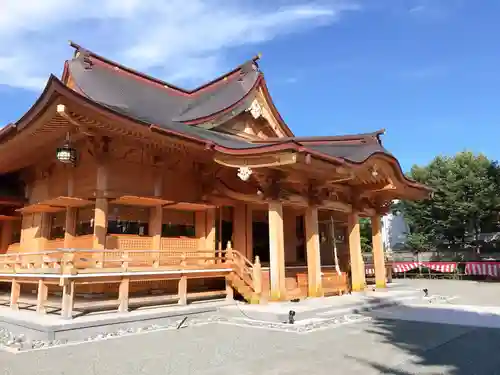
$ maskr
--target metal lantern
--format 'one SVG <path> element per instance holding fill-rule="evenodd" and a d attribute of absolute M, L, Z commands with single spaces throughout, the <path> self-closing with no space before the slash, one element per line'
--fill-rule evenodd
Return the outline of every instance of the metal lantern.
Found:
<path fill-rule="evenodd" d="M 76 150 L 70 146 L 69 133 L 66 138 L 66 140 L 65 144 L 61 147 L 57 148 L 56 155 L 57 160 L 63 163 L 68 164 L 74 164 L 76 161 Z"/>

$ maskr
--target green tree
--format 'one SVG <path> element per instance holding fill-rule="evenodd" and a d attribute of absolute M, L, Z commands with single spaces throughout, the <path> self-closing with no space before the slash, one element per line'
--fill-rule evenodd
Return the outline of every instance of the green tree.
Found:
<path fill-rule="evenodd" d="M 363 252 L 371 252 L 372 250 L 372 237 L 371 220 L 368 218 L 360 218 L 360 229 L 361 247 Z"/>
<path fill-rule="evenodd" d="M 436 189 L 432 199 L 414 202 L 405 201 L 398 204 L 395 208 L 403 212 L 413 234 L 410 238 L 410 245 L 430 248 L 445 243 L 452 245 L 466 242 L 466 236 L 472 234 L 477 238 L 480 232 L 493 231 L 497 221 L 497 211 L 500 205 L 500 169 L 497 163 L 490 160 L 482 154 L 476 155 L 470 152 L 462 152 L 452 157 L 437 156 L 429 165 L 424 167 L 414 166 L 409 174 L 410 178 Z"/>

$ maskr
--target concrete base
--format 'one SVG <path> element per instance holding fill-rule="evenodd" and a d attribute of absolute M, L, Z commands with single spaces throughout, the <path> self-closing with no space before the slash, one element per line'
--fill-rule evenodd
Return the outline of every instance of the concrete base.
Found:
<path fill-rule="evenodd" d="M 30 340 L 40 340 L 44 341 L 59 340 L 75 341 L 84 340 L 93 335 L 111 333 L 120 330 L 143 328 L 153 325 L 163 326 L 186 317 L 198 317 L 215 313 L 218 309 L 227 305 L 227 301 L 210 301 L 208 302 L 200 302 L 185 306 L 172 306 L 143 309 L 125 313 L 108 312 L 91 314 L 70 320 L 62 320 L 59 316 L 38 314 L 32 311 L 14 311 L 7 307 L 0 307 L 0 326 L 16 335 L 22 334 Z"/>
<path fill-rule="evenodd" d="M 395 305 L 400 303 L 414 301 L 422 297 L 422 292 L 413 290 L 384 290 L 386 291 L 364 292 L 357 292 L 350 295 L 306 299 L 299 302 L 271 302 L 266 305 L 249 305 L 241 303 L 237 305 L 222 307 L 218 310 L 221 315 L 233 318 L 241 318 L 259 321 L 264 321 L 272 323 L 280 323 L 288 321 L 288 318 L 290 310 L 295 311 L 295 320 L 298 324 L 302 320 L 306 321 L 315 318 L 331 318 L 344 315 L 360 313 Z"/>

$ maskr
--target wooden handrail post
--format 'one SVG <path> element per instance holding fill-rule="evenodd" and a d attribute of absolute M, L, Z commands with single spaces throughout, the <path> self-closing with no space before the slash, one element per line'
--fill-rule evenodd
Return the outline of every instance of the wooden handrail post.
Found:
<path fill-rule="evenodd" d="M 252 275 L 254 291 L 254 296 L 253 294 L 251 303 L 259 303 L 260 301 L 261 296 L 262 292 L 262 269 L 259 256 L 257 256 L 256 255 L 254 264 L 252 270 Z"/>
<path fill-rule="evenodd" d="M 130 260 L 128 251 L 124 251 L 121 258 L 122 258 L 121 268 L 125 271 L 128 269 L 129 265 L 129 260 Z"/>
<path fill-rule="evenodd" d="M 234 255 L 232 249 L 232 245 L 231 241 L 229 241 L 227 242 L 226 251 L 226 261 L 230 261 L 234 260 Z"/>
<path fill-rule="evenodd" d="M 15 260 L 14 269 L 15 273 L 17 270 L 22 268 L 22 263 L 21 256 L 18 254 L 17 253 Z"/>
<path fill-rule="evenodd" d="M 41 268 L 43 269 L 50 268 L 51 258 L 49 256 L 45 255 L 42 258 L 42 263 Z"/>
<path fill-rule="evenodd" d="M 154 252 L 153 255 L 153 267 L 155 268 L 159 268 L 160 266 L 160 252 Z"/>
<path fill-rule="evenodd" d="M 63 254 L 62 265 L 62 273 L 65 274 L 76 274 L 76 271 L 74 263 L 75 254 L 73 253 L 65 253 Z"/>

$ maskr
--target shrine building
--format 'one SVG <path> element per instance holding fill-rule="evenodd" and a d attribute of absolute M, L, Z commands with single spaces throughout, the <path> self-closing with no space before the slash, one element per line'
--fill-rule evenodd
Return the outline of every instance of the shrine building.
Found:
<path fill-rule="evenodd" d="M 95 294 L 115 300 L 119 311 L 127 311 L 132 299 L 145 294 L 170 295 L 181 304 L 192 298 L 203 298 L 219 293 L 257 303 L 267 301 L 320 296 L 349 289 L 362 290 L 366 283 L 360 239 L 359 217 L 371 218 L 373 233 L 373 253 L 376 287 L 385 287 L 387 278 L 380 219 L 395 199 L 419 200 L 430 197 L 430 189 L 405 177 L 397 159 L 382 144 L 383 131 L 362 134 L 298 138 L 286 124 L 272 100 L 256 57 L 194 90 L 186 90 L 116 63 L 72 43 L 74 57 L 64 63 L 63 77 L 50 76 L 45 89 L 33 105 L 17 122 L 0 128 L 0 284 L 10 285 L 10 307 L 18 309 L 26 293 L 36 295 L 38 312 L 45 313 L 50 295 L 61 296 L 62 316 L 71 317 L 81 295 Z"/>

